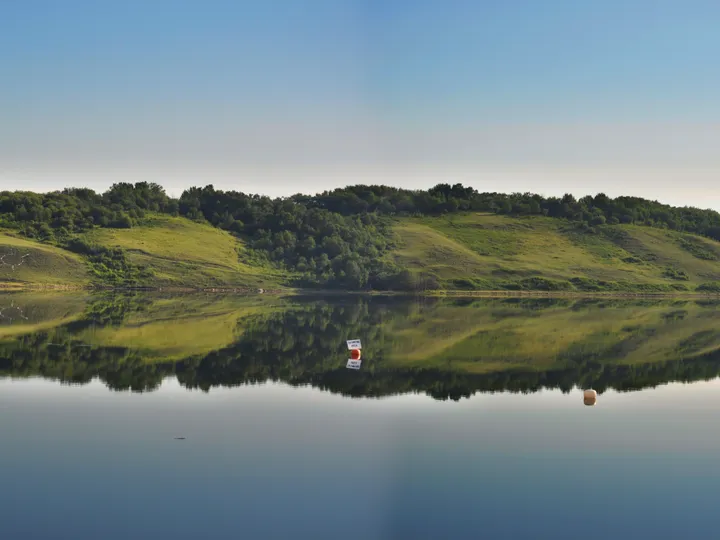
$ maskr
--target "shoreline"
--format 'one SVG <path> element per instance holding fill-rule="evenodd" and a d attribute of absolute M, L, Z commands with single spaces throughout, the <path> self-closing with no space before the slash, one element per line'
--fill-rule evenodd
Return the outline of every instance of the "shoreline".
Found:
<path fill-rule="evenodd" d="M 41 284 L 10 282 L 0 282 L 0 292 L 44 291 L 87 292 L 104 291 L 127 292 L 149 292 L 237 294 L 283 296 L 342 296 L 352 295 L 373 296 L 398 296 L 500 298 L 720 298 L 720 293 L 700 292 L 634 292 L 630 291 L 622 292 L 615 291 L 601 292 L 566 291 L 523 291 L 489 290 L 475 291 L 459 290 L 409 291 L 387 291 L 371 290 L 365 291 L 286 288 L 287 289 L 263 289 L 244 287 L 202 287 L 198 288 L 188 287 L 120 287 L 81 285 Z"/>

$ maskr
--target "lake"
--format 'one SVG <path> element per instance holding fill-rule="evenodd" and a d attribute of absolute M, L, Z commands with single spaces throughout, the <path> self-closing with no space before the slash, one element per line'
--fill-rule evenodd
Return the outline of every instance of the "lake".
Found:
<path fill-rule="evenodd" d="M 548 538 L 710 538 L 715 532 L 720 479 L 717 457 L 720 452 L 720 304 L 711 300 L 530 299 L 453 299 L 341 296 L 326 299 L 203 295 L 32 293 L 0 294 L 0 539 L 106 539 L 325 538 L 329 539 Z M 348 340 L 361 339 L 363 347 L 358 369 L 348 369 Z M 584 389 L 598 391 L 594 407 L 583 404 Z"/>

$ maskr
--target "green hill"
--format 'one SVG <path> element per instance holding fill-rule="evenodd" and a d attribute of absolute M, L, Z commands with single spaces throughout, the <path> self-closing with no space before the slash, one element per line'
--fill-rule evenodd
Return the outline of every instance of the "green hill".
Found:
<path fill-rule="evenodd" d="M 183 218 L 158 215 L 145 220 L 138 226 L 126 229 L 97 228 L 83 235 L 89 242 L 112 248 L 120 248 L 125 251 L 130 264 L 147 269 L 147 275 L 139 283 L 144 286 L 211 287 L 245 287 L 268 288 L 277 287 L 284 277 L 283 273 L 267 264 L 254 260 L 243 242 L 229 233 L 206 224 L 199 223 Z"/>
<path fill-rule="evenodd" d="M 80 256 L 57 247 L 21 238 L 7 232 L 0 232 L 0 283 L 4 288 L 30 284 L 39 285 L 76 287 L 89 284 L 89 273 L 85 260 Z"/>
<path fill-rule="evenodd" d="M 720 243 L 704 237 L 666 229 L 637 225 L 605 224 L 586 230 L 569 221 L 538 216 L 508 216 L 484 213 L 457 212 L 441 217 L 394 218 L 393 225 L 394 246 L 379 257 L 388 264 L 409 273 L 411 283 L 396 282 L 395 289 L 614 292 L 720 292 Z M 0 233 L 0 284 L 7 288 L 34 285 L 57 287 L 76 287 L 104 285 L 203 288 L 214 287 L 270 289 L 297 285 L 296 276 L 270 263 L 261 250 L 249 248 L 242 237 L 206 223 L 159 214 L 150 214 L 131 228 L 94 228 L 76 235 L 86 251 L 63 249 L 61 242 L 42 243 L 9 231 Z M 110 253 L 101 257 L 92 254 L 97 248 Z"/>
<path fill-rule="evenodd" d="M 482 193 L 469 186 L 441 184 L 427 190 L 407 190 L 384 186 L 355 185 L 317 194 L 275 198 L 233 191 L 216 190 L 212 185 L 187 188 L 179 198 L 171 198 L 157 183 L 118 183 L 102 194 L 81 187 L 48 193 L 0 192 L 0 267 L 0 282 L 4 285 L 85 285 L 118 287 L 263 288 L 283 287 L 364 291 L 492 290 L 661 293 L 694 292 L 720 293 L 720 213 L 713 210 L 673 206 L 635 197 L 583 196 L 546 197 L 529 193 Z M 17 252 L 19 238 L 25 238 L 23 248 L 34 253 Z"/>
<path fill-rule="evenodd" d="M 653 291 L 693 291 L 699 286 L 712 290 L 720 279 L 720 243 L 703 237 L 663 229 L 630 225 L 603 225 L 590 232 L 582 230 L 575 224 L 562 220 L 533 216 L 515 217 L 478 213 L 457 213 L 446 217 L 402 218 L 396 224 L 397 247 L 390 255 L 396 264 L 411 270 L 417 279 L 436 284 L 443 289 L 508 290 Z"/>
<path fill-rule="evenodd" d="M 121 274 L 129 269 L 140 269 L 140 277 L 134 285 L 146 287 L 180 287 L 197 288 L 220 287 L 255 288 L 276 288 L 287 282 L 287 274 L 256 257 L 246 247 L 242 241 L 223 230 L 183 218 L 157 215 L 148 218 L 132 228 L 98 228 L 79 234 L 78 238 L 86 244 L 107 249 L 117 249 L 125 259 L 126 266 L 115 271 Z M 19 237 L 15 232 L 1 232 L 0 237 L 0 284 L 6 288 L 30 286 L 60 287 L 65 286 L 73 288 L 115 284 L 107 279 L 106 262 L 95 262 L 85 253 L 75 253 L 57 246 Z"/>

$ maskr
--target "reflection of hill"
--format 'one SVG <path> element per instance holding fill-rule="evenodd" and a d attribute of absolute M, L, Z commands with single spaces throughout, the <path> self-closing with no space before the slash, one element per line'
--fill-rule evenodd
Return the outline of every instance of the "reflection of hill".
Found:
<path fill-rule="evenodd" d="M 92 345 L 108 347 L 125 347 L 141 352 L 145 361 L 175 361 L 192 356 L 201 355 L 229 345 L 238 339 L 243 330 L 243 323 L 269 312 L 278 305 L 274 298 L 247 298 L 240 301 L 232 297 L 215 297 L 208 295 L 189 295 L 184 297 L 161 298 L 148 305 L 146 309 L 132 313 L 124 320 L 122 326 L 94 328 L 85 332 L 78 337 Z"/>
<path fill-rule="evenodd" d="M 612 363 L 634 364 L 677 359 L 678 345 L 686 343 L 683 356 L 703 354 L 720 347 L 720 333 L 715 330 L 720 322 L 720 312 L 702 308 L 697 303 L 592 301 L 562 302 L 550 300 L 523 300 L 488 303 L 483 301 L 465 302 L 464 306 L 448 303 L 442 303 L 395 322 L 391 333 L 394 343 L 391 359 L 396 365 L 446 368 L 479 373 L 517 368 L 534 370 L 555 368 L 577 361 L 592 359 Z"/>
<path fill-rule="evenodd" d="M 412 392 L 426 393 L 438 399 L 456 399 L 478 392 L 532 392 L 549 387 L 568 391 L 574 386 L 592 386 L 600 392 L 608 388 L 633 390 L 674 381 L 703 380 L 720 375 L 720 334 L 716 330 L 718 319 L 714 304 L 689 301 L 592 301 L 519 299 L 491 300 L 411 300 L 396 298 L 336 298 L 330 301 L 192 296 L 125 295 L 95 298 L 80 319 L 51 329 L 32 332 L 0 344 L 0 375 L 39 376 L 81 384 L 98 377 L 112 389 L 154 390 L 166 376 L 174 376 L 186 387 L 208 390 L 217 386 L 234 386 L 271 380 L 296 385 L 310 385 L 348 396 L 380 396 Z M 346 369 L 346 340 L 358 337 L 364 341 L 363 366 L 360 372 Z"/>
<path fill-rule="evenodd" d="M 16 336 L 59 326 L 81 317 L 87 301 L 87 296 L 83 295 L 64 293 L 15 292 L 0 294 L 0 340 L 12 338 Z"/>

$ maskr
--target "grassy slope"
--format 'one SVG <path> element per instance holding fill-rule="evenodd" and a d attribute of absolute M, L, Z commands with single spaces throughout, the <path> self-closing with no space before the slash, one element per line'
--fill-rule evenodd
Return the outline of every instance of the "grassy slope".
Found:
<path fill-rule="evenodd" d="M 556 280 L 567 280 L 579 277 L 611 282 L 623 282 L 639 286 L 643 284 L 666 286 L 681 284 L 692 290 L 699 284 L 720 279 L 720 243 L 696 236 L 638 226 L 605 226 L 596 234 L 582 233 L 571 224 L 560 220 L 538 217 L 515 218 L 483 214 L 461 214 L 443 218 L 415 218 L 399 220 L 395 229 L 400 239 L 399 248 L 392 254 L 396 261 L 418 272 L 422 271 L 435 274 L 445 289 L 464 287 L 460 280 L 472 280 L 464 285 L 469 288 L 500 288 L 502 284 L 534 277 Z M 687 273 L 687 280 L 672 279 L 667 274 L 669 268 Z"/>
<path fill-rule="evenodd" d="M 0 284 L 10 285 L 19 283 L 23 284 L 83 286 L 89 284 L 89 275 L 84 259 L 79 256 L 62 249 L 18 237 L 6 232 L 0 232 L 0 257 L 5 256 L 0 265 Z M 23 259 L 24 254 L 28 256 Z"/>
<path fill-rule="evenodd" d="M 152 273 L 152 279 L 143 285 L 162 286 L 211 287 L 215 286 L 271 288 L 278 286 L 284 276 L 276 269 L 249 260 L 247 251 L 240 241 L 226 232 L 205 224 L 196 223 L 186 219 L 163 216 L 157 216 L 148 220 L 145 225 L 128 229 L 96 229 L 86 234 L 87 239 L 109 247 L 119 247 L 125 249 L 131 262 L 148 268 Z"/>

